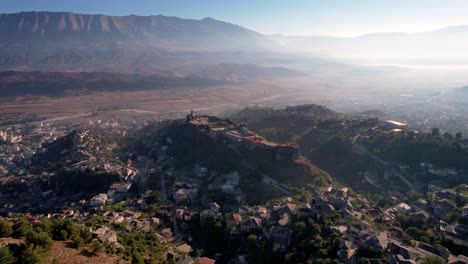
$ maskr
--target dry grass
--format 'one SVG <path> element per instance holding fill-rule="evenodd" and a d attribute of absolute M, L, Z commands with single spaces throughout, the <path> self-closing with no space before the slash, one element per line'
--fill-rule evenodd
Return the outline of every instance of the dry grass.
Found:
<path fill-rule="evenodd" d="M 96 255 L 92 254 L 90 249 L 85 247 L 78 249 L 71 248 L 67 246 L 67 242 L 59 241 L 55 241 L 51 250 L 43 263 L 51 263 L 54 259 L 60 264 L 72 264 L 97 263 L 102 264 L 131 263 L 123 260 L 117 256 L 109 256 L 104 253 L 100 253 Z"/>

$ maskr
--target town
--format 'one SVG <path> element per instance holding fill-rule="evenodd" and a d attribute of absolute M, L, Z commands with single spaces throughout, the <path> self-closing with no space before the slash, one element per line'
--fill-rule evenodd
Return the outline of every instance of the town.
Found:
<path fill-rule="evenodd" d="M 80 227 L 88 228 L 92 235 L 93 249 L 98 256 L 102 247 L 107 254 L 119 256 L 124 261 L 141 257 L 150 263 L 164 262 L 177 263 L 255 263 L 263 261 L 271 263 L 292 263 L 304 261 L 303 256 L 297 252 L 309 234 L 314 238 L 308 250 L 318 263 L 424 263 L 433 257 L 448 263 L 466 263 L 468 259 L 465 255 L 468 247 L 468 184 L 448 187 L 443 178 L 459 173 L 454 168 L 440 168 L 429 163 L 420 163 L 420 171 L 440 177 L 440 181 L 432 181 L 424 186 L 414 186 L 403 174 L 409 168 L 401 164 L 387 166 L 383 180 L 370 172 L 364 178 L 366 183 L 379 188 L 382 181 L 397 179 L 413 194 L 391 192 L 385 193 L 386 202 L 381 204 L 339 183 L 292 185 L 261 174 L 261 182 L 277 191 L 276 197 L 259 203 L 251 202 L 244 187 L 247 176 L 243 167 L 223 171 L 203 165 L 201 160 L 193 165 L 181 166 L 171 150 L 178 144 L 176 136 L 166 135 L 159 137 L 144 130 L 148 123 L 91 120 L 86 124 L 61 125 L 53 123 L 15 126 L 0 133 L 0 181 L 1 221 L 10 225 L 14 235 L 24 220 L 33 226 L 56 219 L 67 220 Z M 238 152 L 244 149 L 276 162 L 292 162 L 303 158 L 297 145 L 271 142 L 232 121 L 211 116 L 197 116 L 192 112 L 180 123 L 188 133 L 195 133 L 191 140 L 202 142 L 208 140 L 222 147 L 227 152 Z M 128 234 L 152 234 L 159 248 L 157 257 L 136 251 L 128 252 Z M 149 153 L 145 155 L 133 148 L 124 148 L 118 144 L 143 130 L 140 143 Z M 354 149 L 361 155 L 374 155 L 364 148 L 368 144 L 365 137 L 356 137 Z M 397 133 L 406 129 L 406 125 L 395 121 L 383 123 L 382 127 Z M 16 234 L 17 240 L 0 239 L 0 247 L 14 248 L 18 243 L 26 243 Z M 65 236 L 58 240 L 76 240 L 76 237 Z M 3 237 L 12 235 L 4 232 Z"/>

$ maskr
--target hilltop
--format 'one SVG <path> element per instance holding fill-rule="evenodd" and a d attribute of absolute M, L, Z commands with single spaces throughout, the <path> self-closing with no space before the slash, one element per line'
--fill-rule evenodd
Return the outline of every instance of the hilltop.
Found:
<path fill-rule="evenodd" d="M 154 124 L 144 128 L 130 136 L 125 151 L 130 152 L 134 156 L 141 155 L 155 159 L 159 157 L 152 152 L 156 145 L 150 142 L 163 142 L 167 147 L 167 153 L 175 158 L 177 167 L 190 169 L 194 166 L 201 166 L 223 173 L 237 171 L 240 175 L 241 190 L 246 193 L 248 201 L 260 201 L 296 190 L 307 184 L 313 184 L 318 186 L 330 184 L 332 179 L 327 173 L 321 170 L 300 154 L 298 147 L 294 144 L 285 144 L 268 141 L 250 131 L 245 127 L 230 121 L 211 116 L 198 116 L 191 119 L 174 121 L 167 124 Z M 258 192 L 259 187 L 264 192 Z"/>
<path fill-rule="evenodd" d="M 425 191 L 432 181 L 438 181 L 442 174 L 446 183 L 441 185 L 453 186 L 463 182 L 463 175 L 467 172 L 466 161 L 468 156 L 461 132 L 454 135 L 436 128 L 429 132 L 411 130 L 404 123 L 372 117 L 376 112 L 361 114 L 362 117 L 350 116 L 340 114 L 321 106 L 313 105 L 296 106 L 282 109 L 260 108 L 246 108 L 233 115 L 233 119 L 239 122 L 243 122 L 254 131 L 271 140 L 292 141 L 298 145 L 303 155 L 334 176 L 341 182 L 361 191 L 374 192 L 381 190 L 390 191 Z M 403 175 L 403 180 L 399 177 Z"/>

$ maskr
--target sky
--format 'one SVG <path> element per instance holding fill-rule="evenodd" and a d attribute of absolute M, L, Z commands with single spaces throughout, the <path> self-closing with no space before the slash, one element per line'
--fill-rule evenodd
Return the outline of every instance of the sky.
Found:
<path fill-rule="evenodd" d="M 0 0 L 0 13 L 11 13 L 23 11 L 70 11 L 78 13 L 117 15 L 164 15 L 198 19 L 209 17 L 240 25 L 264 34 L 278 34 L 302 36 L 307 35 L 327 35 L 349 37 L 378 32 L 417 32 L 433 30 L 449 26 L 468 25 L 468 0 Z"/>

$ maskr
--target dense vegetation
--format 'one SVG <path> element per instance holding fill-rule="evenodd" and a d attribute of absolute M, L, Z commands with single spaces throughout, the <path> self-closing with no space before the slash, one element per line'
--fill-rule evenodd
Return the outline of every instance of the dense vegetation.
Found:
<path fill-rule="evenodd" d="M 20 219 L 12 225 L 3 220 L 0 220 L 0 237 L 12 237 L 25 241 L 17 246 L 3 247 L 0 248 L 0 263 L 5 264 L 33 264 L 42 263 L 45 258 L 52 247 L 54 241 L 65 241 L 68 247 L 82 249 L 84 254 L 97 254 L 104 252 L 110 255 L 118 255 L 124 259 L 136 263 L 164 263 L 163 255 L 164 247 L 158 242 L 158 238 L 152 233 L 145 234 L 138 232 L 133 232 L 129 233 L 124 230 L 125 226 L 117 225 L 111 226 L 118 231 L 118 241 L 123 247 L 117 248 L 115 244 L 106 242 L 102 243 L 93 237 L 89 229 L 104 225 L 103 219 L 97 215 L 88 219 L 84 225 L 78 225 L 74 223 L 72 219 L 64 220 L 60 218 L 50 219 L 35 223 L 30 223 L 24 218 Z"/>
<path fill-rule="evenodd" d="M 41 263 L 49 251 L 52 247 L 53 240 L 66 241 L 71 241 L 71 246 L 75 247 L 82 246 L 90 242 L 92 238 L 89 228 L 77 226 L 71 219 L 66 220 L 60 219 L 45 220 L 39 223 L 30 224 L 24 217 L 15 222 L 12 226 L 4 220 L 0 220 L 0 237 L 5 237 L 24 238 L 24 244 L 19 244 L 18 246 L 4 247 L 0 249 L 0 263 L 15 263 L 32 264 Z"/>
<path fill-rule="evenodd" d="M 329 109 L 318 105 L 301 105 L 303 106 L 288 107 L 284 109 L 279 109 L 255 107 L 249 107 L 242 110 L 231 117 L 234 121 L 248 124 L 248 127 L 269 139 L 278 142 L 284 142 L 292 140 L 297 136 L 312 128 L 317 124 L 318 120 L 331 119 L 337 119 L 342 116 Z"/>

